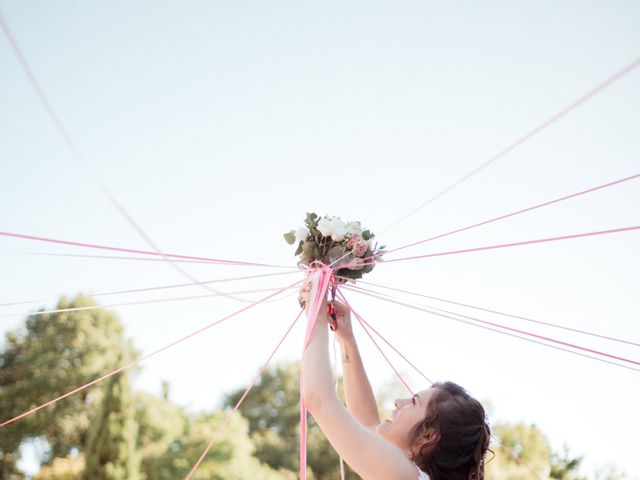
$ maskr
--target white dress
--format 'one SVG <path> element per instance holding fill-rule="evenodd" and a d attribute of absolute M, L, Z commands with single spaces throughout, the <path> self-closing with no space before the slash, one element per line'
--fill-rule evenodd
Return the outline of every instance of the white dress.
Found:
<path fill-rule="evenodd" d="M 417 467 L 415 468 L 418 468 L 419 476 L 418 475 L 418 480 L 429 480 L 429 476 L 424 472 Z"/>

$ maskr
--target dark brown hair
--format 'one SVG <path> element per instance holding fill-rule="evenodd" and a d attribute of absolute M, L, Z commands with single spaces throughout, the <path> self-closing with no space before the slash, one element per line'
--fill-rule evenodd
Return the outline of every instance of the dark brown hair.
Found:
<path fill-rule="evenodd" d="M 435 389 L 428 402 L 425 419 L 414 428 L 412 444 L 418 444 L 421 437 L 430 430 L 435 433 L 435 443 L 423 445 L 414 455 L 412 459 L 420 469 L 427 473 L 431 480 L 484 480 L 484 459 L 489 446 L 490 430 L 482 405 L 461 387 L 453 382 L 434 383 L 431 388 Z"/>

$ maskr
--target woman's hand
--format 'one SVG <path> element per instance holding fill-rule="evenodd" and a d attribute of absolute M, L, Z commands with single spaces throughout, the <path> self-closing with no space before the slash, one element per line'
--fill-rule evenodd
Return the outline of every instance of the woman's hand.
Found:
<path fill-rule="evenodd" d="M 313 281 L 311 277 L 307 276 L 302 286 L 299 291 L 298 296 L 298 302 L 301 308 L 306 309 L 309 303 L 310 293 L 312 289 L 313 285 Z"/>
<path fill-rule="evenodd" d="M 338 327 L 335 332 L 337 339 L 342 343 L 352 341 L 354 337 L 352 326 L 350 309 L 344 304 L 335 300 L 333 302 L 335 309 Z"/>
<path fill-rule="evenodd" d="M 347 342 L 353 340 L 353 333 L 351 319 L 351 313 L 348 307 L 344 304 L 335 300 L 332 302 L 335 308 L 336 318 L 338 327 L 335 332 L 337 339 L 341 342 Z M 299 292 L 298 301 L 302 308 L 308 308 L 310 301 L 310 296 L 313 286 L 312 279 L 308 277 Z M 330 323 L 331 319 L 327 312 L 327 301 L 323 299 L 318 315 L 321 320 Z"/>
<path fill-rule="evenodd" d="M 315 294 L 318 284 L 314 285 L 314 277 L 309 275 L 305 280 L 298 294 L 298 301 L 302 309 L 306 309 L 307 317 L 312 313 L 309 308 L 311 303 L 311 295 Z M 318 312 L 318 320 L 321 322 L 316 322 L 316 325 L 322 325 L 329 322 L 329 317 L 327 309 L 327 302 L 326 296 L 320 300 L 320 304 Z"/>

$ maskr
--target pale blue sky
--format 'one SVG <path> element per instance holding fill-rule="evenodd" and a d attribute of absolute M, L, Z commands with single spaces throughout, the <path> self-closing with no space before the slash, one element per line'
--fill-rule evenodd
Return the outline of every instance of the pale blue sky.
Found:
<path fill-rule="evenodd" d="M 100 180 L 165 251 L 295 265 L 295 260 L 280 234 L 301 224 L 305 211 L 336 214 L 380 231 L 640 55 L 640 6 L 635 2 L 417 2 L 88 2 L 2 1 L 0 7 L 56 112 Z M 558 449 L 565 441 L 575 453 L 588 456 L 587 470 L 611 461 L 638 477 L 637 449 L 639 374 L 353 295 L 359 311 L 434 379 L 452 379 L 493 404 L 495 419 L 534 421 Z M 370 281 L 640 341 L 638 282 L 640 233 L 632 233 L 378 266 Z M 552 127 L 384 235 L 380 239 L 393 247 L 639 172 L 640 70 L 634 71 Z M 149 247 L 105 198 L 61 138 L 27 80 L 5 38 L 0 41 L 0 230 L 145 249 Z M 293 297 L 257 309 L 146 362 L 136 384 L 158 392 L 161 379 L 173 383 L 173 399 L 197 409 L 217 406 L 221 393 L 249 382 L 297 311 Z M 40 257 L 15 252 L 96 253 L 0 238 L 0 302 L 186 282 L 174 269 L 161 263 Z M 563 204 L 406 251 L 413 254 L 637 225 L 640 190 L 636 181 Z M 207 299 L 189 302 L 117 308 L 129 334 L 143 351 L 149 351 L 243 306 L 229 300 Z M 638 359 L 638 349 L 540 329 L 544 334 Z M 206 280 L 263 271 L 187 264 L 189 273 Z M 389 380 L 391 373 L 363 337 L 362 342 L 376 385 Z M 104 303 L 207 292 L 195 288 L 116 298 Z M 285 285 L 288 276 L 218 288 L 227 290 Z M 302 331 L 299 327 L 278 358 L 298 359 Z M 21 318 L 1 318 L 3 330 L 17 326 Z"/>

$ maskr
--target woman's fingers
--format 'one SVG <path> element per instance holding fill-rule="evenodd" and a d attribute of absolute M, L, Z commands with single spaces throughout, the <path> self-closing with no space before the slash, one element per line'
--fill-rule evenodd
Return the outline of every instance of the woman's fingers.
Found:
<path fill-rule="evenodd" d="M 306 308 L 310 303 L 310 298 L 316 295 L 316 292 L 319 287 L 319 279 L 317 275 L 308 275 L 299 291 L 298 298 L 298 302 L 302 308 Z M 327 302 L 326 297 L 321 299 L 321 304 L 320 306 L 321 312 L 326 310 L 326 304 Z"/>
<path fill-rule="evenodd" d="M 300 291 L 298 297 L 298 302 L 301 308 L 305 308 L 308 302 L 308 293 Z"/>
<path fill-rule="evenodd" d="M 308 275 L 298 293 L 298 302 L 301 308 L 305 308 L 309 307 L 311 295 L 315 295 L 318 287 L 318 276 L 314 275 Z M 347 331 L 351 331 L 351 317 L 349 307 L 341 302 L 335 300 L 330 301 L 335 308 L 334 312 L 338 320 L 340 325 L 346 324 L 348 328 Z M 321 301 L 319 313 L 330 322 L 328 311 L 327 312 L 328 306 L 326 297 L 321 299 Z"/>
<path fill-rule="evenodd" d="M 346 316 L 346 315 L 351 313 L 348 307 L 344 304 L 336 300 L 331 301 L 334 305 L 336 309 L 337 316 L 342 317 Z"/>
<path fill-rule="evenodd" d="M 305 308 L 309 301 L 310 293 L 312 289 L 313 285 L 313 281 L 311 277 L 307 276 L 300 290 L 299 289 L 298 300 L 301 308 Z"/>

